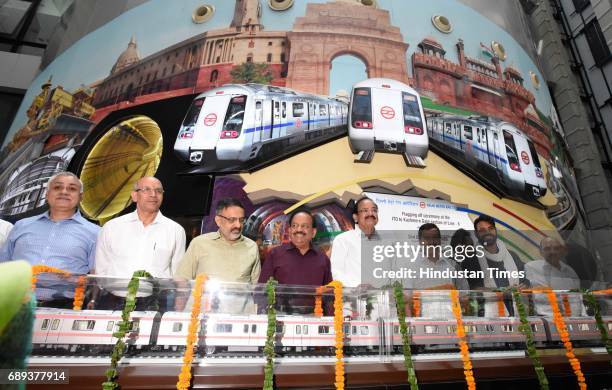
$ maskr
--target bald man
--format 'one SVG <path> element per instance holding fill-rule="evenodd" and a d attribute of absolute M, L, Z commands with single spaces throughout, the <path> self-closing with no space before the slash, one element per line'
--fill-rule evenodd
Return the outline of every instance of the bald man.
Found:
<path fill-rule="evenodd" d="M 534 288 L 543 287 L 548 287 L 554 290 L 568 290 L 580 288 L 580 280 L 575 271 L 569 266 L 562 261 L 566 252 L 566 248 L 557 238 L 547 237 L 540 242 L 540 252 L 543 256 L 543 260 L 537 260 L 526 263 L 525 267 L 526 277 Z M 537 313 L 543 315 L 551 315 L 552 313 L 548 300 L 544 294 L 534 294 L 535 308 Z M 580 315 L 583 311 L 580 296 L 570 296 L 571 310 L 574 315 Z"/>
<path fill-rule="evenodd" d="M 161 214 L 160 208 L 163 198 L 164 190 L 162 184 L 156 177 L 143 177 L 136 182 L 131 195 L 132 201 L 136 203 L 136 210 L 129 214 L 113 219 L 104 225 L 98 237 L 96 249 L 96 256 L 95 273 L 99 275 L 121 277 L 130 277 L 135 270 L 145 270 L 158 278 L 172 278 L 185 251 L 186 236 L 183 227 Z"/>

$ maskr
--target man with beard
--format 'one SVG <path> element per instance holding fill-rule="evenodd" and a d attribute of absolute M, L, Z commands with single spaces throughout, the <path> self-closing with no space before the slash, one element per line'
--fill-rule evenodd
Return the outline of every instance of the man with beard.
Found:
<path fill-rule="evenodd" d="M 288 223 L 289 227 L 290 243 L 283 244 L 271 250 L 265 259 L 259 279 L 259 283 L 266 283 L 271 276 L 280 284 L 295 285 L 324 286 L 333 280 L 329 258 L 321 251 L 313 247 L 311 242 L 316 233 L 315 219 L 309 211 L 299 210 L 290 215 Z M 306 297 L 287 300 L 279 300 L 281 311 L 288 313 L 301 313 L 312 312 L 313 302 L 312 297 Z"/>
<path fill-rule="evenodd" d="M 492 289 L 516 286 L 520 288 L 526 288 L 530 286 L 529 282 L 525 276 L 524 268 L 524 264 L 514 252 L 508 250 L 503 242 L 498 239 L 494 219 L 487 215 L 481 214 L 474 222 L 475 234 L 478 240 L 484 247 L 484 256 L 478 257 L 479 265 L 484 274 L 484 287 L 488 289 Z M 497 310 L 497 306 L 496 302 L 490 301 L 485 302 L 485 316 L 492 316 Z M 512 315 L 513 307 L 506 302 L 507 314 Z"/>
<path fill-rule="evenodd" d="M 183 258 L 178 267 L 176 276 L 187 279 L 193 279 L 199 274 L 204 273 L 211 279 L 226 282 L 235 282 L 256 283 L 261 270 L 258 247 L 254 241 L 242 235 L 242 230 L 245 219 L 245 211 L 241 201 L 229 197 L 218 202 L 216 209 L 215 222 L 218 227 L 218 231 L 200 235 L 192 240 Z"/>
<path fill-rule="evenodd" d="M 342 233 L 335 237 L 332 244 L 331 253 L 331 269 L 335 279 L 341 281 L 345 287 L 356 287 L 362 283 L 361 273 L 362 265 L 361 263 L 362 241 L 371 240 L 375 240 L 379 237 L 376 232 L 375 227 L 378 222 L 378 208 L 375 202 L 371 199 L 364 196 L 358 200 L 354 205 L 352 214 L 355 224 L 355 228 Z"/>
<path fill-rule="evenodd" d="M 49 179 L 47 186 L 46 199 L 50 209 L 45 213 L 18 221 L 13 228 L 0 252 L 0 261 L 19 259 L 27 260 L 31 265 L 43 265 L 58 268 L 74 274 L 86 274 L 94 268 L 94 263 L 96 240 L 100 228 L 83 218 L 78 209 L 78 204 L 82 198 L 83 186 L 79 178 L 71 172 L 60 172 Z M 41 306 L 65 307 L 72 308 L 74 286 L 68 286 L 62 281 L 52 281 L 54 277 L 50 276 L 47 281 L 40 277 L 36 294 Z"/>

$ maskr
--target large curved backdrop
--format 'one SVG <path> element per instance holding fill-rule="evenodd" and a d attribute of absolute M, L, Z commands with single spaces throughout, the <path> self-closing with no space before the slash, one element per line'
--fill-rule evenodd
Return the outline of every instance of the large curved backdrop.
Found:
<path fill-rule="evenodd" d="M 128 208 L 130 187 L 140 176 L 157 174 L 167 189 L 164 209 L 171 217 L 200 216 L 204 232 L 215 228 L 205 215 L 221 196 L 243 197 L 251 214 L 245 232 L 260 241 L 264 249 L 286 240 L 286 212 L 304 203 L 315 209 L 322 226 L 318 239 L 323 246 L 337 233 L 352 227 L 346 204 L 366 191 L 383 203 L 381 218 L 397 222 L 388 228 L 409 229 L 431 220 L 450 230 L 467 226 L 480 212 L 492 215 L 502 223 L 506 238 L 527 260 L 537 255 L 537 245 L 542 236 L 581 225 L 578 194 L 555 111 L 537 63 L 537 54 L 516 4 L 494 9 L 488 2 L 444 0 L 417 2 L 398 0 L 341 1 L 239 0 L 176 1 L 150 0 L 133 7 L 70 44 L 55 44 L 64 50 L 40 72 L 27 93 L 2 150 L 0 168 L 0 216 L 13 220 L 37 212 L 44 206 L 45 181 L 56 172 L 69 169 L 80 174 L 86 186 L 82 209 L 89 218 L 103 222 Z M 370 120 L 350 117 L 351 86 L 368 78 L 388 79 L 372 83 L 372 92 L 400 82 L 413 88 L 403 102 L 371 92 Z M 383 120 L 395 121 L 406 144 L 378 133 L 374 148 L 357 147 L 357 136 L 348 127 L 378 126 Z M 426 142 L 416 153 L 411 144 L 420 130 Z M 221 87 L 229 83 L 245 84 L 253 82 L 269 86 Z M 420 101 L 421 108 L 408 115 L 406 105 Z M 83 13 L 72 12 L 71 25 Z M 416 226 L 402 225 L 400 217 Z M 211 90 L 203 100 L 195 98 Z"/>

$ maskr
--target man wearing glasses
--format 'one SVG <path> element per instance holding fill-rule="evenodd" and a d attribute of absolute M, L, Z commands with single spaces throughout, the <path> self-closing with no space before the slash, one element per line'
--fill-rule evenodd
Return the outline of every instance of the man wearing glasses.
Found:
<path fill-rule="evenodd" d="M 344 232 L 335 237 L 332 244 L 331 255 L 331 259 L 332 273 L 336 279 L 342 282 L 345 287 L 356 287 L 362 283 L 361 272 L 362 266 L 361 262 L 362 240 L 374 240 L 379 238 L 376 232 L 375 227 L 378 222 L 378 208 L 375 202 L 371 199 L 364 196 L 355 203 L 353 210 L 353 217 L 355 224 L 355 229 Z"/>
<path fill-rule="evenodd" d="M 98 237 L 96 252 L 96 260 L 95 273 L 99 275 L 119 277 L 129 277 L 137 270 L 145 270 L 157 278 L 172 278 L 185 251 L 186 234 L 182 226 L 163 215 L 160 210 L 164 192 L 162 184 L 156 177 L 143 177 L 136 182 L 131 195 L 132 201 L 136 203 L 135 211 L 107 222 L 103 227 Z"/>
<path fill-rule="evenodd" d="M 245 210 L 240 201 L 232 198 L 219 200 L 216 209 L 215 222 L 218 227 L 218 231 L 200 235 L 192 240 L 183 258 L 178 267 L 176 276 L 187 279 L 194 279 L 199 273 L 204 273 L 211 279 L 226 282 L 236 282 L 257 283 L 261 269 L 257 244 L 252 240 L 242 235 L 242 231 L 245 220 Z"/>

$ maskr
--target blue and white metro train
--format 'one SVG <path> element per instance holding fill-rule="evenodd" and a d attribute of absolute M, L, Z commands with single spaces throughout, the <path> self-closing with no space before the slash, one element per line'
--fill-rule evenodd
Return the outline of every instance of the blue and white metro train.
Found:
<path fill-rule="evenodd" d="M 425 118 L 419 94 L 413 88 L 396 80 L 380 78 L 373 78 L 356 83 L 352 89 L 349 111 L 349 137 L 351 148 L 353 152 L 381 150 L 380 151 L 400 152 L 419 157 L 425 158 L 428 151 L 428 137 Z"/>
<path fill-rule="evenodd" d="M 174 149 L 180 158 L 194 164 L 207 164 L 212 161 L 245 162 L 271 154 L 281 154 L 288 149 L 296 149 L 301 145 L 324 140 L 345 132 L 348 112 L 347 104 L 335 99 L 303 93 L 280 87 L 255 84 L 229 84 L 202 93 L 195 98 L 185 117 L 175 142 Z"/>
<path fill-rule="evenodd" d="M 494 171 L 500 181 L 508 190 L 518 192 L 536 198 L 546 195 L 547 188 L 541 164 L 533 142 L 525 134 L 510 123 L 492 120 L 486 117 L 467 117 L 447 115 L 433 116 L 427 116 L 427 129 L 432 142 L 441 144 L 479 172 L 484 173 L 485 170 Z"/>
<path fill-rule="evenodd" d="M 62 351 L 87 355 L 111 349 L 117 340 L 113 335 L 121 318 L 121 311 L 93 310 L 76 311 L 67 309 L 37 308 L 32 339 L 34 354 L 55 354 Z M 200 315 L 199 344 L 199 354 L 204 355 L 222 352 L 233 353 L 261 352 L 265 344 L 268 320 L 266 315 L 211 314 Z M 176 351 L 185 348 L 191 313 L 183 312 L 135 312 L 131 313 L 132 326 L 127 335 L 127 344 L 131 350 Z M 277 315 L 276 344 L 279 353 L 304 352 L 321 353 L 321 348 L 327 348 L 330 355 L 335 344 L 334 317 L 316 317 L 296 315 Z M 345 346 L 351 353 L 400 353 L 402 344 L 398 319 L 363 320 L 344 319 Z M 519 319 L 512 317 L 489 318 L 477 317 L 463 317 L 463 323 L 471 349 L 523 348 L 525 338 L 519 329 Z M 415 349 L 422 351 L 446 349 L 455 350 L 457 341 L 455 320 L 415 317 L 406 319 Z M 597 345 L 601 343 L 600 335 L 593 317 L 566 317 L 565 321 L 571 338 L 576 345 Z M 560 336 L 553 320 L 547 317 L 528 317 L 535 341 L 540 346 L 560 347 Z M 612 317 L 603 317 L 605 325 L 612 332 Z"/>

